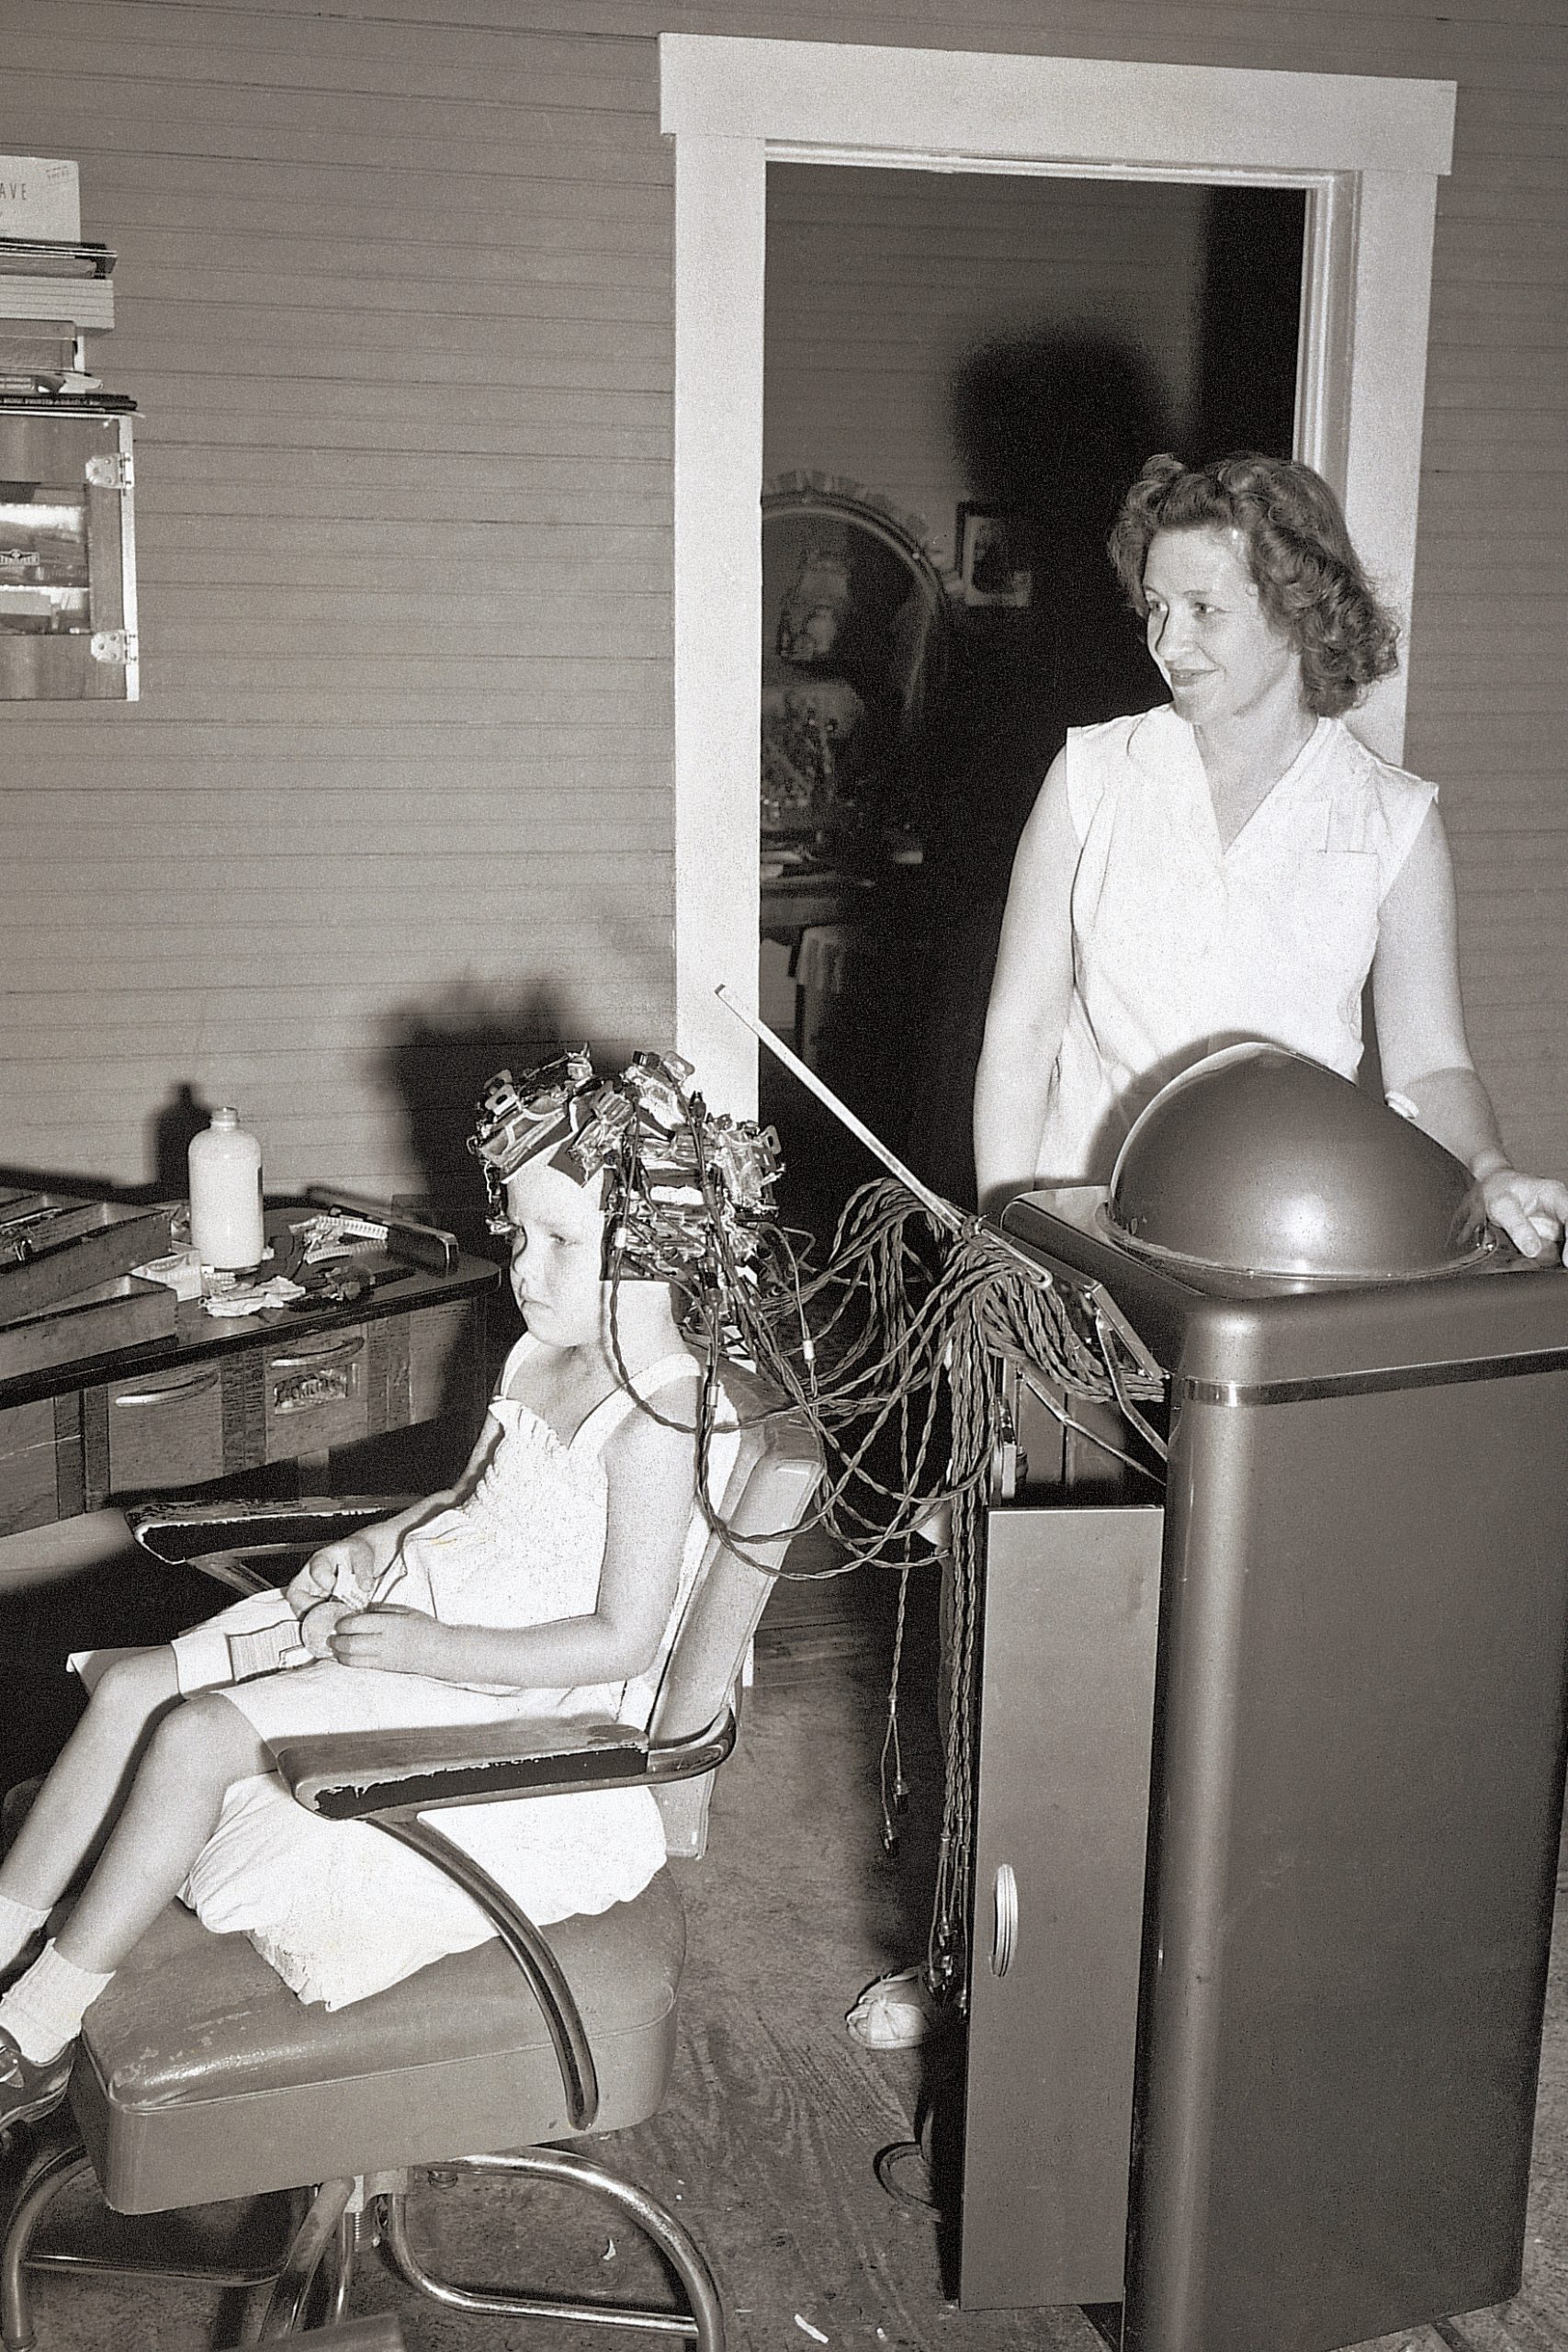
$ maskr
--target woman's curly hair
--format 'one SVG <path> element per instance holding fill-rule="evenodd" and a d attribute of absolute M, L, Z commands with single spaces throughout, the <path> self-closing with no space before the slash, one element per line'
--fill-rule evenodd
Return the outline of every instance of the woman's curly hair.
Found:
<path fill-rule="evenodd" d="M 1243 452 L 1192 469 L 1167 452 L 1151 458 L 1127 494 L 1107 545 L 1111 561 L 1134 612 L 1147 616 L 1142 578 L 1149 545 L 1160 531 L 1218 526 L 1237 531 L 1264 609 L 1292 640 L 1300 655 L 1305 700 L 1314 715 L 1337 717 L 1359 701 L 1369 686 L 1398 667 L 1398 624 L 1379 602 L 1356 555 L 1338 501 L 1325 480 L 1299 462 Z"/>

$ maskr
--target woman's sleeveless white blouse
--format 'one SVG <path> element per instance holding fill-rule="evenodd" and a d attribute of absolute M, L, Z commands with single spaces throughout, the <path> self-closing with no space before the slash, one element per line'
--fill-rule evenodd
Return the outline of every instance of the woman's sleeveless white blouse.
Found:
<path fill-rule="evenodd" d="M 1043 1185 L 1108 1182 L 1119 1146 L 1138 1113 L 1168 1080 L 1220 1046 L 1250 1037 L 1282 1044 L 1353 1078 L 1361 1057 L 1361 996 L 1377 943 L 1379 910 L 1436 797 L 1436 787 L 1377 758 L 1337 719 L 1321 718 L 1304 748 L 1227 848 L 1222 845 L 1201 755 L 1191 726 L 1168 707 L 1069 732 L 1065 755 L 1067 801 L 1079 847 L 1071 899 L 1074 982 L 1069 1010 L 1049 1090 L 1036 1180 Z"/>

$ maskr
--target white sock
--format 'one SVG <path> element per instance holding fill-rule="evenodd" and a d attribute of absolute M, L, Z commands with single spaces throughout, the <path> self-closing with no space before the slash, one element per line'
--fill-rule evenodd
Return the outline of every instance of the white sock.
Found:
<path fill-rule="evenodd" d="M 96 1974 L 80 1968 L 60 1954 L 52 1939 L 31 1967 L 0 1998 L 0 2027 L 10 2033 L 26 2058 L 41 2064 L 58 2055 L 77 2036 L 85 2010 L 110 1982 L 112 1974 Z"/>
<path fill-rule="evenodd" d="M 48 1916 L 48 1908 L 37 1909 L 0 1894 L 0 1967 L 6 1966 L 19 1955 L 33 1934 L 42 1926 Z"/>

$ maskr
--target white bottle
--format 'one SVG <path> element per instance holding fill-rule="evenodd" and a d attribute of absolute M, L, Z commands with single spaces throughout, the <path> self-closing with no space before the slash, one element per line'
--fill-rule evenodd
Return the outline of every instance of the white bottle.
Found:
<path fill-rule="evenodd" d="M 191 1243 L 203 1268 L 234 1271 L 254 1268 L 262 1261 L 264 1247 L 261 1149 L 257 1138 L 240 1127 L 238 1110 L 225 1105 L 213 1111 L 209 1127 L 193 1137 L 188 1148 Z"/>

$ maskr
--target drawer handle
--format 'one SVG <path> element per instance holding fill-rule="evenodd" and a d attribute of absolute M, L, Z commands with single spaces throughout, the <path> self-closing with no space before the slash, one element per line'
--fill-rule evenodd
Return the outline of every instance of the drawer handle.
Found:
<path fill-rule="evenodd" d="M 1006 1975 L 1013 1959 L 1018 1933 L 1018 1893 L 1015 1874 L 1010 1865 L 1004 1863 L 996 1871 L 993 1894 L 994 1917 L 990 1965 L 993 1974 L 999 1979 Z"/>
<path fill-rule="evenodd" d="M 274 1355 L 268 1359 L 268 1370 L 306 1370 L 334 1359 L 358 1354 L 365 1345 L 364 1333 L 356 1333 L 330 1342 L 318 1349 L 300 1353 Z"/>
<path fill-rule="evenodd" d="M 339 1366 L 302 1373 L 299 1377 L 276 1384 L 272 1393 L 273 1410 L 280 1415 L 304 1411 L 351 1400 L 355 1394 L 353 1367 Z"/>
<path fill-rule="evenodd" d="M 185 1381 L 141 1391 L 118 1391 L 111 1393 L 111 1403 L 117 1407 L 133 1407 L 154 1406 L 188 1397 L 217 1386 L 220 1375 L 217 1370 L 210 1370 Z"/>

